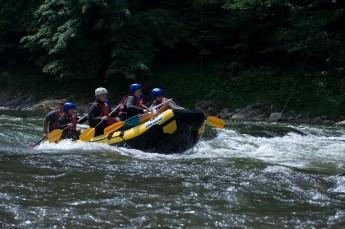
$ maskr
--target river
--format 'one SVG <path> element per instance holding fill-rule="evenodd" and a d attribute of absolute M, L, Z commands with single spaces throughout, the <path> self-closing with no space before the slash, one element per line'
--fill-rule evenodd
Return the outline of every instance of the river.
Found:
<path fill-rule="evenodd" d="M 53 145 L 43 145 L 33 149 L 27 146 L 41 138 L 41 129 L 42 115 L 22 112 L 1 112 L 0 113 L 0 228 L 188 228 L 341 228 L 345 227 L 345 176 L 337 175 L 345 171 L 345 129 L 340 127 L 296 124 L 286 124 L 239 122 L 228 122 L 223 130 L 207 129 L 204 137 L 194 149 L 182 155 L 164 155 L 108 146 L 99 144 L 74 144 L 67 141 Z"/>

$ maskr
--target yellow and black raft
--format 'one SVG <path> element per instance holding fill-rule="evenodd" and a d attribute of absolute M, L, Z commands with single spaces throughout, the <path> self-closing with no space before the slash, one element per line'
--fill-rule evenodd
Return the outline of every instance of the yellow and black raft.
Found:
<path fill-rule="evenodd" d="M 205 117 L 203 113 L 198 111 L 180 110 L 176 109 L 176 110 L 169 109 L 151 120 L 129 129 L 121 129 L 112 133 L 107 136 L 101 135 L 92 138 L 90 142 L 107 144 L 115 146 L 125 147 L 137 149 L 145 151 L 169 154 L 176 153 L 180 153 L 192 148 L 199 140 L 205 129 Z"/>

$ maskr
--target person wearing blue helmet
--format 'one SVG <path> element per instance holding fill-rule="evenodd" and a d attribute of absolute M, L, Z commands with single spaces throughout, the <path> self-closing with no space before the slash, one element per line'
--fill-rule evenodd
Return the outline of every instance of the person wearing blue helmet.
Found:
<path fill-rule="evenodd" d="M 76 110 L 77 108 L 75 104 L 71 102 L 68 102 L 64 104 L 63 108 L 64 114 L 58 120 L 56 125 L 58 129 L 62 129 L 63 131 L 62 139 L 71 139 L 75 140 L 79 138 L 80 133 L 81 132 L 77 130 L 77 112 Z"/>
<path fill-rule="evenodd" d="M 127 129 L 133 127 L 149 120 L 155 117 L 156 113 L 154 112 L 150 112 L 149 109 L 145 109 L 144 102 L 143 104 L 144 95 L 142 92 L 142 85 L 138 83 L 134 83 L 129 86 L 129 88 L 130 94 L 126 96 L 120 101 L 119 106 L 120 108 L 118 114 L 118 115 L 122 121 L 130 119 L 130 121 L 126 122 L 123 129 Z"/>
<path fill-rule="evenodd" d="M 119 113 L 118 114 L 121 120 L 125 120 L 129 118 L 139 114 L 143 114 L 148 112 L 148 110 L 144 109 L 143 105 L 142 90 L 142 85 L 138 83 L 134 83 L 129 86 L 129 88 L 130 94 L 126 96 L 121 100 L 119 105 L 120 105 Z"/>
<path fill-rule="evenodd" d="M 164 98 L 164 93 L 162 89 L 160 88 L 153 88 L 151 92 L 151 96 L 153 100 L 152 104 L 151 104 L 150 108 L 154 107 L 167 101 L 168 100 L 165 96 Z M 160 113 L 168 109 L 183 109 L 185 108 L 178 106 L 174 101 L 170 101 L 161 106 L 161 107 L 158 111 L 158 113 Z"/>

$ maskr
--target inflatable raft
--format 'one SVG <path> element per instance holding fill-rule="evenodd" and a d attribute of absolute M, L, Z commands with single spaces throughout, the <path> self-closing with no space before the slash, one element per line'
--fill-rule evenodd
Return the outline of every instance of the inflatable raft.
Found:
<path fill-rule="evenodd" d="M 199 140 L 205 129 L 205 117 L 203 113 L 198 111 L 194 112 L 186 110 L 173 110 L 169 109 L 151 120 L 132 128 L 125 130 L 124 129 L 114 132 L 107 136 L 101 135 L 92 138 L 90 142 L 107 144 L 117 146 L 137 149 L 145 151 L 169 154 L 176 153 L 180 153 L 192 148 Z"/>

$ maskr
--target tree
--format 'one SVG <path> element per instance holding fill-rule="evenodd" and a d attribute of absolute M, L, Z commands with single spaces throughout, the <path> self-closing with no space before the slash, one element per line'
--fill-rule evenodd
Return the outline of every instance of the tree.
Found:
<path fill-rule="evenodd" d="M 4 68 L 11 68 L 17 64 L 21 64 L 27 58 L 29 54 L 24 50 L 20 48 L 19 40 L 20 40 L 32 26 L 32 14 L 35 9 L 41 1 L 35 0 L 19 0 L 14 2 L 10 1 L 1 1 L 0 16 L 0 65 Z"/>

